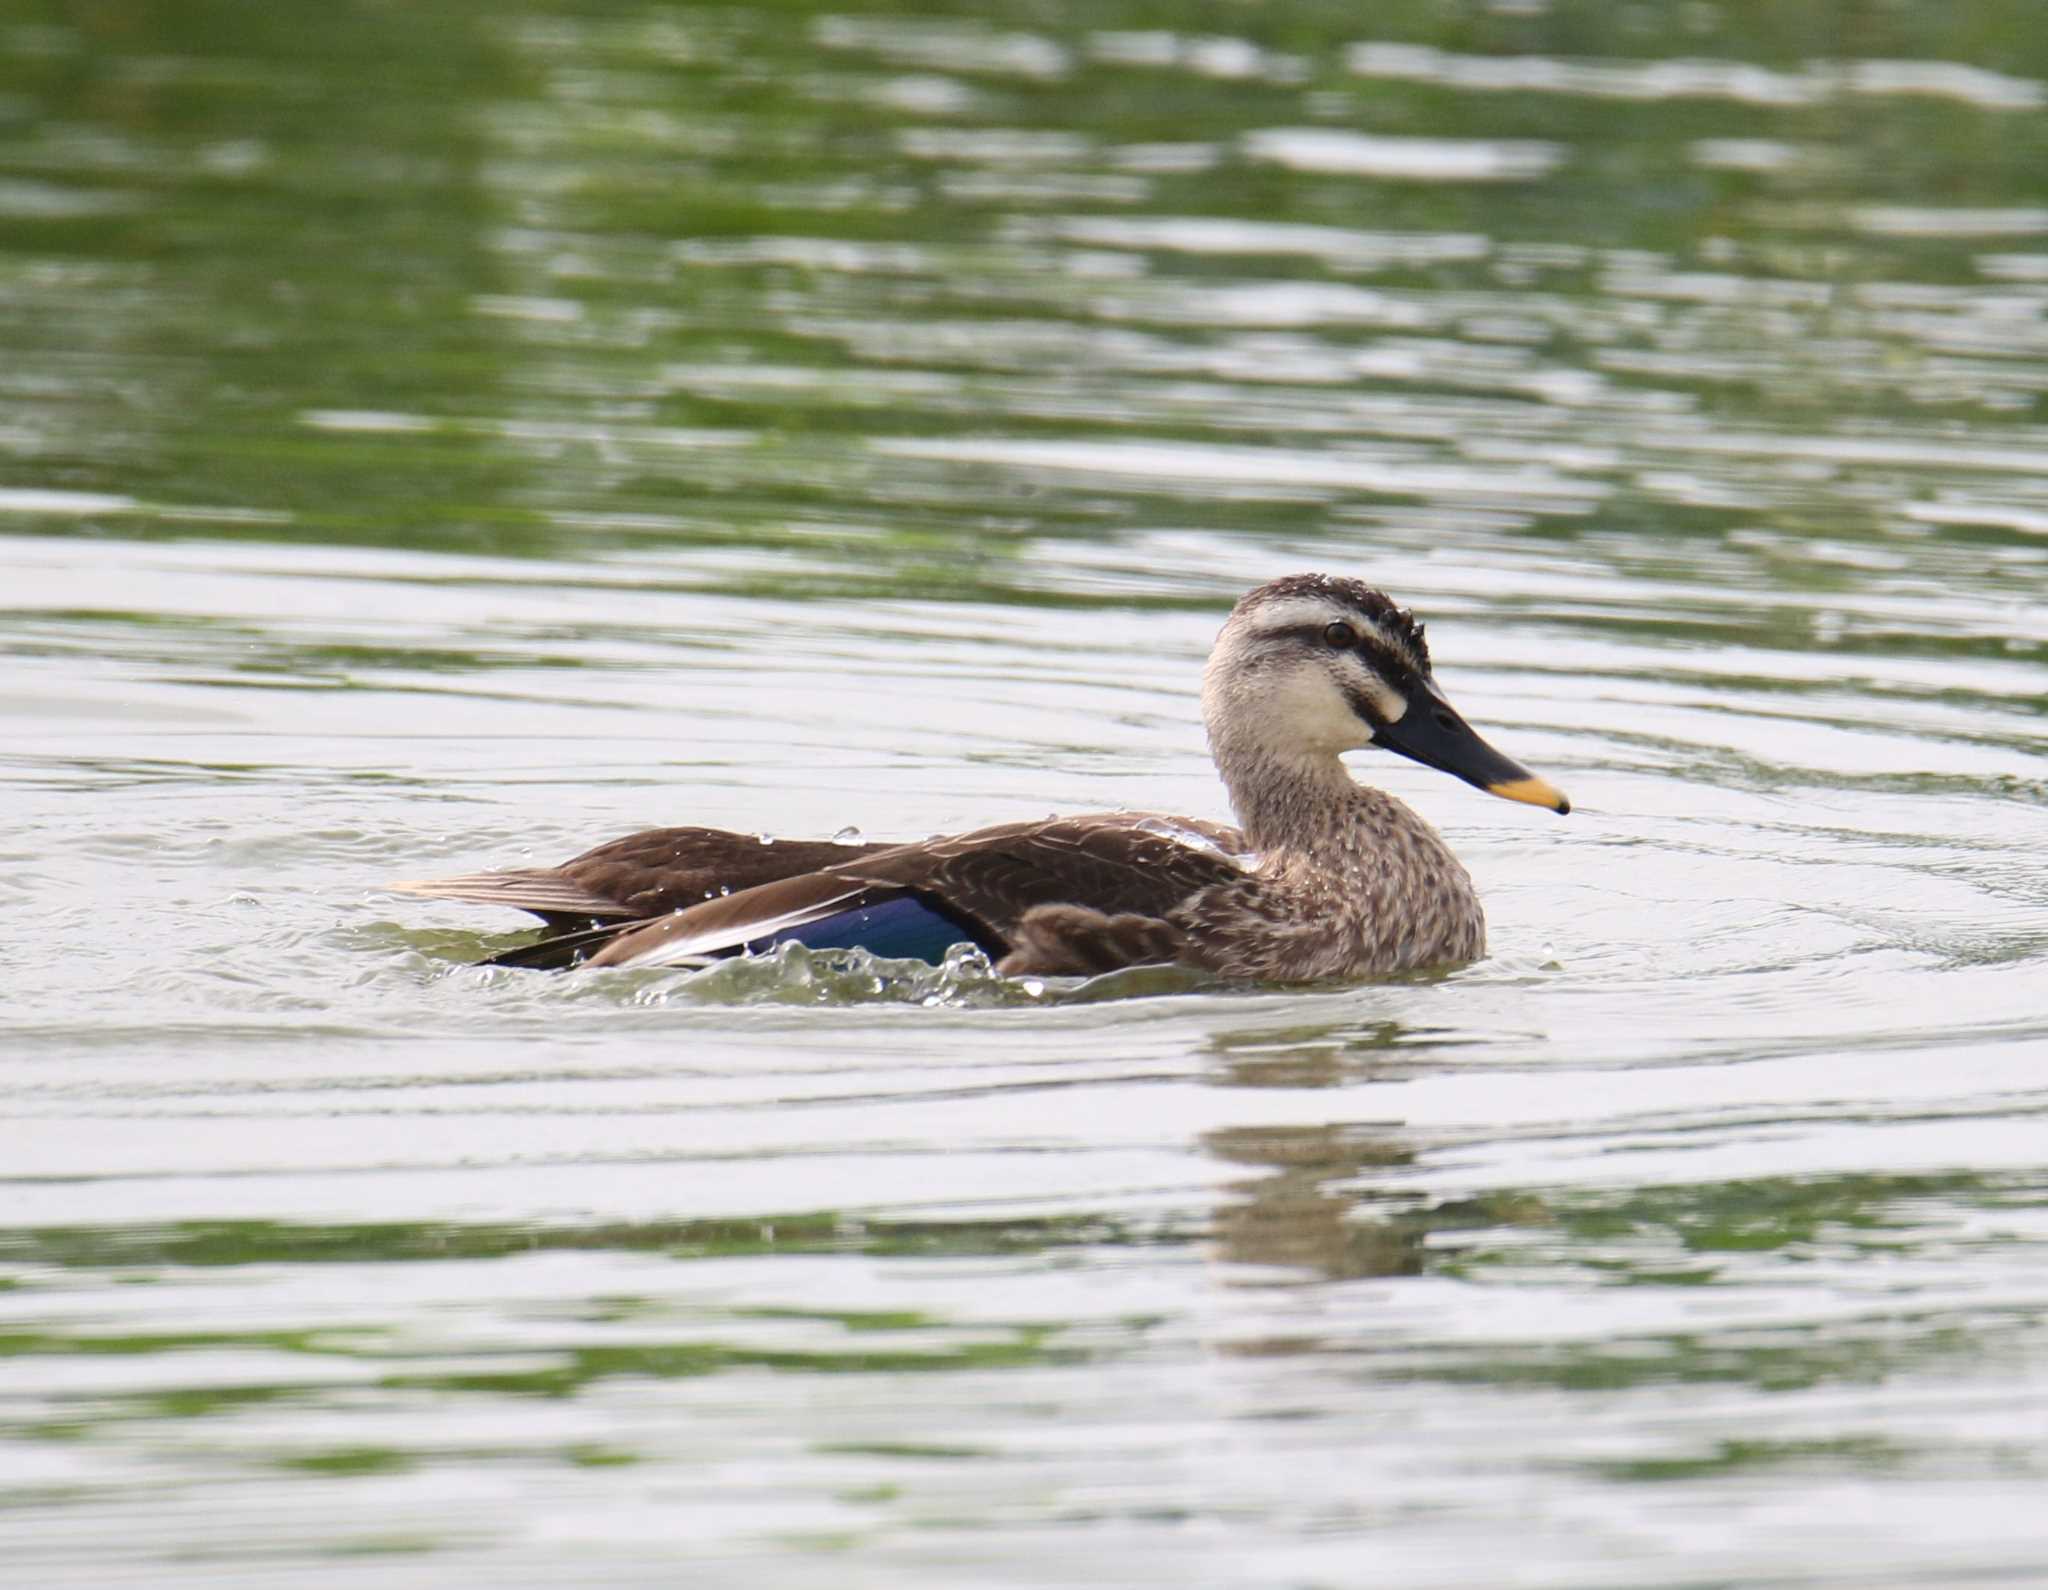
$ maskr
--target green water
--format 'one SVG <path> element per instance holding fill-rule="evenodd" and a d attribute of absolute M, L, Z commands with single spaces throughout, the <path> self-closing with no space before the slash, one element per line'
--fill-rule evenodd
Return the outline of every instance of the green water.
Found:
<path fill-rule="evenodd" d="M 0 1559 L 25 1582 L 1339 1587 L 2037 1584 L 2048 1578 L 2048 671 L 2048 36 L 2028 4 L 1022 4 L 945 7 L 166 3 L 0 4 L 0 841 Z M 474 970 L 518 920 L 380 893 L 381 880 L 541 862 L 661 821 L 892 837 L 1115 804 L 1224 816 L 1193 699 L 1202 657 L 1237 593 L 1303 567 L 1365 574 L 1421 611 L 1447 691 L 1494 742 L 1571 793 L 1565 822 L 1377 755 L 1354 763 L 1442 826 L 1487 899 L 1492 957 L 1446 978 L 1314 991 L 1193 991 L 1154 976 L 1036 995 L 970 970 L 894 978 L 828 961 L 556 979 Z"/>

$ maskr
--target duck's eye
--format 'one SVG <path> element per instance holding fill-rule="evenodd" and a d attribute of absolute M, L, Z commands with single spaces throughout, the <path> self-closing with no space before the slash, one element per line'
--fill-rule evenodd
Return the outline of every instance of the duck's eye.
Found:
<path fill-rule="evenodd" d="M 1332 649 L 1350 649 L 1357 644 L 1357 635 L 1351 626 L 1341 621 L 1333 621 L 1324 629 L 1323 638 Z"/>

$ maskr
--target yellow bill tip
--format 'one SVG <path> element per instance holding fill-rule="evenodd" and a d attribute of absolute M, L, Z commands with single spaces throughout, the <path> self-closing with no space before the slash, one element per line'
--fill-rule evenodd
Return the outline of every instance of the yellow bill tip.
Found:
<path fill-rule="evenodd" d="M 1544 780 L 1533 776 L 1486 785 L 1488 793 L 1510 800 L 1547 807 L 1561 815 L 1568 814 L 1571 808 L 1568 798 L 1560 791 Z"/>

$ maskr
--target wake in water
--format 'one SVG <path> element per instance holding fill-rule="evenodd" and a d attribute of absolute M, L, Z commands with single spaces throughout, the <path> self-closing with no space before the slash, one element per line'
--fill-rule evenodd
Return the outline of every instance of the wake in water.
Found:
<path fill-rule="evenodd" d="M 861 949 L 814 950 L 799 943 L 785 943 L 769 953 L 725 958 L 703 968 L 683 970 L 614 971 L 599 976 L 547 984 L 565 997 L 647 1007 L 667 1004 L 832 1006 L 903 1005 L 957 1009 L 1023 1008 L 1186 992 L 1214 982 L 1207 974 L 1171 965 L 1131 968 L 1092 978 L 1007 978 L 998 974 L 984 952 L 969 944 L 954 945 L 940 964 L 878 956 Z M 465 966 L 452 973 L 531 990 L 536 982 L 530 974 L 498 968 Z"/>

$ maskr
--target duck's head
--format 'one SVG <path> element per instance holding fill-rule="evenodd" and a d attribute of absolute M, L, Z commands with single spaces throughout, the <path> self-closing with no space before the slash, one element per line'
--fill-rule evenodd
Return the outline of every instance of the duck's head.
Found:
<path fill-rule="evenodd" d="M 1258 587 L 1239 600 L 1218 639 L 1204 674 L 1203 705 L 1210 738 L 1221 760 L 1230 750 L 1285 762 L 1327 757 L 1371 745 L 1393 750 L 1504 798 L 1548 807 L 1562 815 L 1571 809 L 1565 795 L 1486 743 L 1465 721 L 1435 684 L 1422 624 L 1383 593 L 1352 578 L 1313 574 L 1289 576 Z"/>

